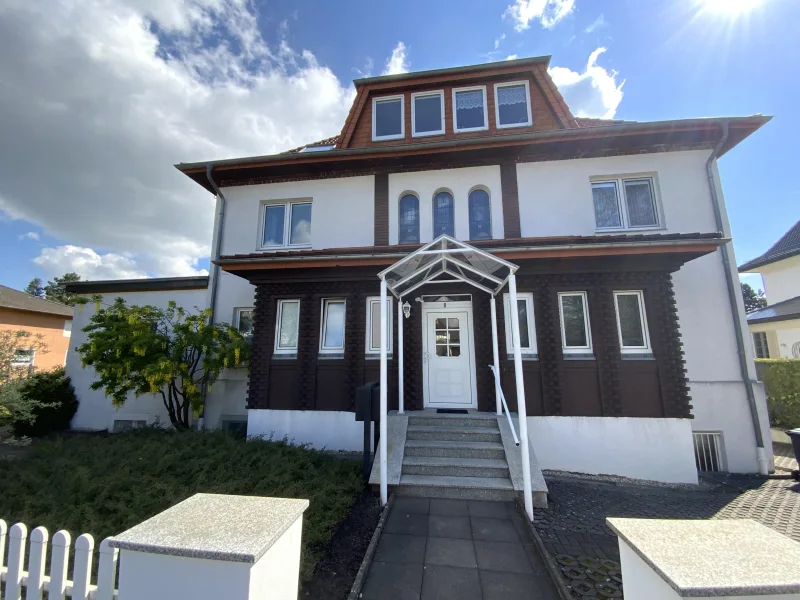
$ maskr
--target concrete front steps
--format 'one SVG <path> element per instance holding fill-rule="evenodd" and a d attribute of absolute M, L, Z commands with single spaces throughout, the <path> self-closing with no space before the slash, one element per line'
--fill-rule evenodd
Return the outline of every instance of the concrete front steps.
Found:
<path fill-rule="evenodd" d="M 398 495 L 446 498 L 497 500 L 512 500 L 516 497 L 496 416 L 490 414 L 472 413 L 468 415 L 439 415 L 435 413 L 424 412 L 419 414 L 409 413 L 405 447 L 399 484 L 394 490 Z"/>

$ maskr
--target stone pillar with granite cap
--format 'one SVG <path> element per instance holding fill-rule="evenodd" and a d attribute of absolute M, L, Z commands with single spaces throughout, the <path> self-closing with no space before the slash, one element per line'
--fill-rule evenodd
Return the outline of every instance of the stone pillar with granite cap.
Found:
<path fill-rule="evenodd" d="M 800 600 L 800 544 L 753 520 L 675 520 L 608 518 L 606 523 L 618 535 L 625 600 L 678 600 L 682 598 L 712 598 L 734 600 Z"/>
<path fill-rule="evenodd" d="M 210 494 L 197 494 L 113 538 L 109 544 L 120 550 L 119 600 L 174 600 L 178 598 L 190 598 L 194 600 L 251 600 L 268 598 L 272 600 L 296 600 L 298 593 L 302 522 L 302 517 L 309 504 L 309 500 Z"/>

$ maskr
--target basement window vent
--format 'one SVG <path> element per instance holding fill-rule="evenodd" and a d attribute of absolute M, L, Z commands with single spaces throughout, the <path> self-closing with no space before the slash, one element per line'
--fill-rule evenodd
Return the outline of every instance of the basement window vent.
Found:
<path fill-rule="evenodd" d="M 721 432 L 699 432 L 693 432 L 695 456 L 697 469 L 701 472 L 717 472 L 726 471 L 723 441 Z"/>
<path fill-rule="evenodd" d="M 112 433 L 119 433 L 135 429 L 143 428 L 147 426 L 147 420 L 129 419 L 115 419 L 113 423 Z"/>

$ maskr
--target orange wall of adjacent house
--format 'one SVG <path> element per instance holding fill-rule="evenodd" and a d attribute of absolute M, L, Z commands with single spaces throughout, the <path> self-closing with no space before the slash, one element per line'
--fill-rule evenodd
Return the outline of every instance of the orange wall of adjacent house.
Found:
<path fill-rule="evenodd" d="M 43 341 L 47 346 L 47 353 L 37 352 L 34 359 L 35 370 L 47 370 L 57 367 L 64 366 L 71 337 L 64 337 L 64 328 L 67 317 L 42 313 L 23 311 L 5 308 L 0 308 L 0 330 L 26 330 L 35 335 L 40 333 L 43 337 Z"/>

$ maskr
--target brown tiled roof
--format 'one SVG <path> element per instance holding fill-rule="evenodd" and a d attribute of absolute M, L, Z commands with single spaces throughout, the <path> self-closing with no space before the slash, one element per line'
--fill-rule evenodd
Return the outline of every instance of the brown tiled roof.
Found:
<path fill-rule="evenodd" d="M 692 241 L 706 241 L 723 240 L 721 233 L 686 233 L 684 234 L 651 234 L 584 236 L 562 236 L 527 238 L 513 238 L 473 241 L 466 242 L 475 247 L 492 250 L 513 249 L 529 247 L 541 247 L 575 245 L 610 244 L 632 244 L 649 242 Z M 393 245 L 300 250 L 227 255 L 220 257 L 219 262 L 224 262 L 254 259 L 309 258 L 332 256 L 383 254 L 408 254 L 418 249 L 425 244 L 409 244 L 405 245 Z"/>
<path fill-rule="evenodd" d="M 337 135 L 310 143 L 284 152 L 285 154 L 292 153 L 297 153 L 301 151 L 306 148 L 311 148 L 323 146 L 327 146 L 336 145 L 341 137 L 339 133 Z"/>
<path fill-rule="evenodd" d="M 744 272 L 800 254 L 800 220 L 771 247 L 763 254 L 745 263 L 739 267 L 739 272 Z"/>
<path fill-rule="evenodd" d="M 9 309 L 57 315 L 72 318 L 74 311 L 73 307 L 39 298 L 6 286 L 0 285 L 0 308 L 5 308 Z"/>

